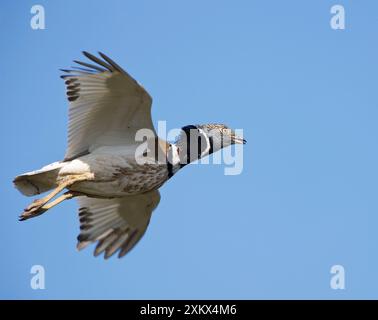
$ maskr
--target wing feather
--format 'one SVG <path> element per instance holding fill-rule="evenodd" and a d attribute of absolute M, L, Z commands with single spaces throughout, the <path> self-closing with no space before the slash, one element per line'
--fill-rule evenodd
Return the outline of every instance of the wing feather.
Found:
<path fill-rule="evenodd" d="M 78 243 L 77 248 L 81 249 L 92 243 L 98 241 L 93 255 L 97 256 L 104 252 L 104 258 L 108 258 L 118 251 L 118 256 L 121 257 L 131 250 L 144 234 L 149 223 L 152 212 L 156 207 L 160 200 L 160 196 L 159 191 L 155 190 L 147 193 L 120 198 L 108 199 L 104 199 L 92 198 L 83 196 L 78 198 L 80 208 L 79 213 L 80 226 L 81 232 L 78 237 Z"/>
<path fill-rule="evenodd" d="M 142 86 L 117 64 L 101 52 L 99 58 L 87 52 L 82 52 L 92 63 L 83 62 L 74 60 L 80 67 L 75 67 L 71 70 L 61 69 L 65 74 L 61 76 L 65 81 L 67 98 L 70 103 L 69 111 L 68 144 L 65 160 L 73 159 L 79 155 L 88 153 L 101 146 L 135 144 L 135 134 L 139 129 L 146 128 L 155 132 L 151 117 L 151 110 L 152 98 Z"/>

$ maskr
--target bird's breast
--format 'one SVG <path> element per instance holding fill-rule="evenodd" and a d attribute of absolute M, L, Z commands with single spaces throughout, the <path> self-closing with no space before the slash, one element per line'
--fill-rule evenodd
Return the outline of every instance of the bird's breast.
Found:
<path fill-rule="evenodd" d="M 81 192 L 85 194 L 101 197 L 120 197 L 144 193 L 153 190 L 157 189 L 168 180 L 168 172 L 165 166 L 157 164 L 157 165 L 146 164 L 144 165 L 130 165 L 121 167 L 111 168 L 113 172 L 111 177 L 103 178 L 99 178 L 99 175 L 92 180 L 79 182 L 74 185 L 70 188 L 71 190 Z"/>

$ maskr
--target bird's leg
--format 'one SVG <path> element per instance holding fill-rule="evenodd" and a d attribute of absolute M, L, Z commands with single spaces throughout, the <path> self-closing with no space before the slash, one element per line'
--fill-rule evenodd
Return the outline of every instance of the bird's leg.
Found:
<path fill-rule="evenodd" d="M 41 214 L 42 213 L 37 213 L 35 212 L 40 212 L 40 209 L 53 198 L 57 195 L 64 189 L 72 185 L 77 182 L 88 180 L 91 178 L 88 174 L 84 174 L 82 175 L 70 176 L 65 179 L 50 193 L 45 197 L 36 200 L 32 203 L 26 208 L 21 216 L 21 218 L 25 216 L 26 217 L 37 215 Z"/>
<path fill-rule="evenodd" d="M 68 185 L 65 183 L 63 183 L 61 184 L 45 197 L 42 197 L 44 198 L 34 200 L 28 207 L 24 209 L 24 212 L 30 212 L 37 209 L 41 207 L 49 201 L 64 189 Z"/>
<path fill-rule="evenodd" d="M 64 194 L 52 201 L 43 205 L 32 211 L 24 211 L 19 220 L 22 221 L 38 216 L 42 214 L 53 207 L 66 200 L 74 198 L 74 197 L 82 195 L 82 193 L 73 191 L 69 191 L 64 193 Z"/>

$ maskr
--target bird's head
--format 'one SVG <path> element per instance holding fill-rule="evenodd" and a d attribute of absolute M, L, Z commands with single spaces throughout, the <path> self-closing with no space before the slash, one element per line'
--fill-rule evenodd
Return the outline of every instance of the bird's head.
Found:
<path fill-rule="evenodd" d="M 217 151 L 234 144 L 244 144 L 247 142 L 243 138 L 235 134 L 235 131 L 222 124 L 205 124 L 201 125 L 188 125 L 181 128 L 182 132 L 178 138 L 176 144 L 180 153 L 181 162 L 186 164 L 211 154 Z"/>
<path fill-rule="evenodd" d="M 203 132 L 208 138 L 210 142 L 210 146 L 212 147 L 212 152 L 209 153 L 215 152 L 230 145 L 235 144 L 245 144 L 246 140 L 243 137 L 236 135 L 235 131 L 223 124 L 206 124 L 202 125 L 196 125 L 197 129 L 202 130 Z"/>

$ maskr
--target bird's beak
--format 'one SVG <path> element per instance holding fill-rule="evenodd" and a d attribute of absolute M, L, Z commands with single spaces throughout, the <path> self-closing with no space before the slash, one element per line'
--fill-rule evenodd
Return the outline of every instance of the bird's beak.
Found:
<path fill-rule="evenodd" d="M 232 143 L 235 144 L 246 144 L 247 141 L 241 137 L 234 135 L 232 137 Z"/>

